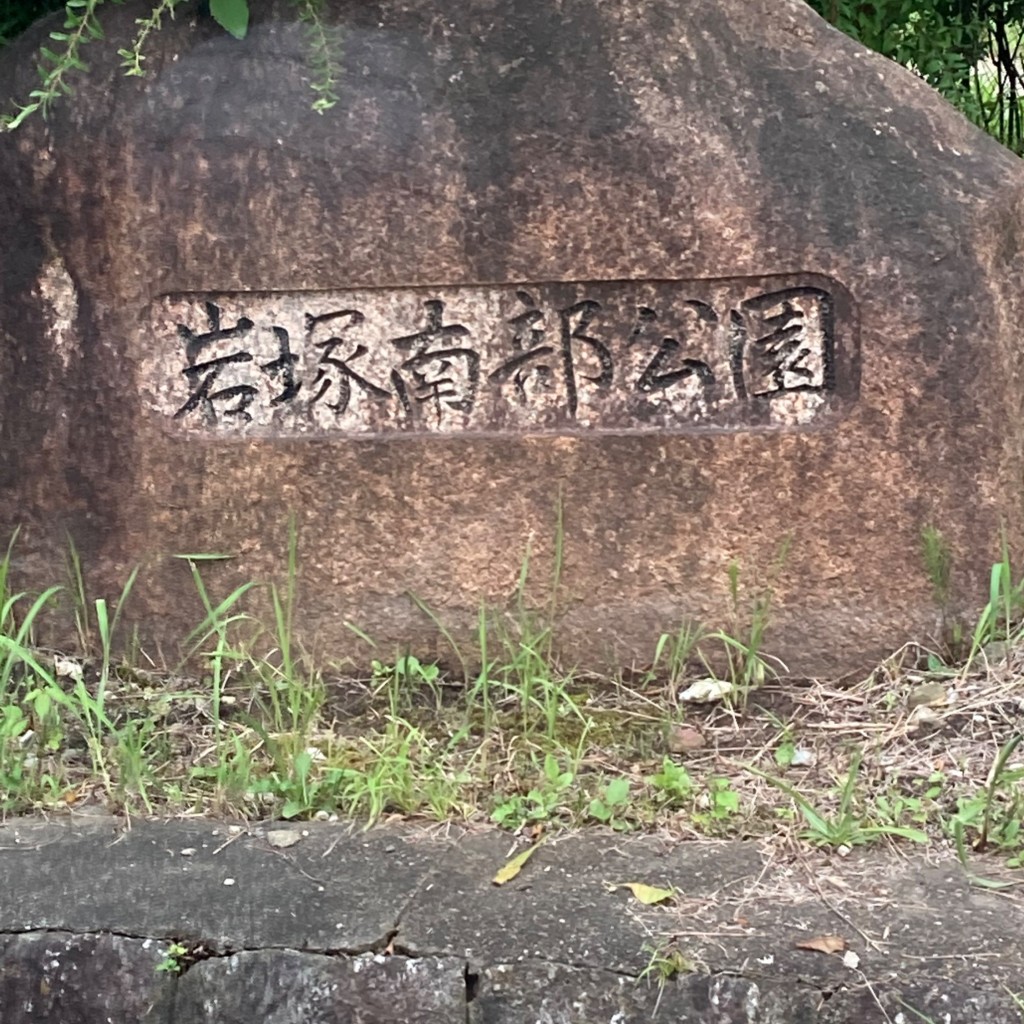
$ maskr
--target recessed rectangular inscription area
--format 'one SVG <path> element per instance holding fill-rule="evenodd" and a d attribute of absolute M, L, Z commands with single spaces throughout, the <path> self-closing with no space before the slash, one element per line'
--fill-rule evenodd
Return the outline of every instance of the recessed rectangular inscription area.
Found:
<path fill-rule="evenodd" d="M 151 407 L 175 429 L 214 435 L 345 435 L 667 431 L 802 426 L 836 415 L 856 394 L 857 371 L 852 306 L 843 288 L 827 278 L 811 274 L 759 279 L 521 284 L 285 293 L 188 294 L 163 297 L 151 307 L 142 383 Z"/>

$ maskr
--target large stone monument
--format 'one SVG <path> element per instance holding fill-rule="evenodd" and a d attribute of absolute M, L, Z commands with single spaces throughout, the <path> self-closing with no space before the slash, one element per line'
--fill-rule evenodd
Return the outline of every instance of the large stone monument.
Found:
<path fill-rule="evenodd" d="M 180 638 L 201 616 L 186 568 L 169 556 L 203 549 L 237 556 L 209 570 L 216 589 L 285 571 L 289 515 L 296 515 L 302 565 L 299 628 L 328 652 L 362 657 L 349 621 L 379 640 L 429 651 L 437 628 L 409 596 L 412 592 L 455 628 L 511 597 L 528 546 L 536 568 L 553 549 L 560 501 L 564 550 L 559 638 L 567 658 L 589 668 L 648 658 L 658 633 L 689 619 L 720 626 L 729 612 L 729 561 L 756 585 L 788 542 L 766 647 L 798 672 L 842 672 L 935 629 L 937 611 L 919 549 L 923 526 L 939 528 L 955 553 L 954 600 L 980 600 L 1002 524 L 1017 536 L 1022 473 L 1021 164 L 910 74 L 842 37 L 797 0 L 375 0 L 330 3 L 341 46 L 340 104 L 324 116 L 311 111 L 308 37 L 289 4 L 255 4 L 249 37 L 238 42 L 189 4 L 156 37 L 146 79 L 123 78 L 117 57 L 149 2 L 103 8 L 106 36 L 71 96 L 0 141 L 0 527 L 21 528 L 16 567 L 35 586 L 57 580 L 69 532 L 98 588 L 114 594 L 134 564 L 144 566 L 132 609 L 145 637 Z M 0 54 L 0 97 L 28 95 L 47 23 Z"/>

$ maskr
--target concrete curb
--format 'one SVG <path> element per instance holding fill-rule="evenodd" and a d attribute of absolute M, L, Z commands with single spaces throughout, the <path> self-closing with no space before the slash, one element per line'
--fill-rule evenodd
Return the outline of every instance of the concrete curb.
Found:
<path fill-rule="evenodd" d="M 133 824 L 97 819 L 71 823 L 19 820 L 0 826 L 0 1018 L 5 1024 L 103 1022 L 322 1024 L 440 1024 L 632 1024 L 654 1020 L 762 1024 L 898 1024 L 1020 1024 L 1023 1015 L 1010 994 L 1024 990 L 1020 897 L 971 888 L 955 861 L 941 864 L 889 854 L 784 856 L 755 842 L 674 842 L 663 837 L 573 833 L 544 843 L 514 880 L 497 888 L 491 878 L 515 850 L 507 833 L 388 826 L 366 831 L 343 825 L 262 826 L 234 830 L 210 820 Z M 675 887 L 677 899 L 668 906 L 646 907 L 620 886 L 625 881 Z M 656 970 L 645 975 L 655 949 L 677 952 L 679 971 L 659 984 Z M 843 938 L 846 949 L 828 955 L 796 944 L 827 935 Z M 179 974 L 165 969 L 172 940 L 187 948 Z M 274 846 L 283 827 L 295 845 Z"/>

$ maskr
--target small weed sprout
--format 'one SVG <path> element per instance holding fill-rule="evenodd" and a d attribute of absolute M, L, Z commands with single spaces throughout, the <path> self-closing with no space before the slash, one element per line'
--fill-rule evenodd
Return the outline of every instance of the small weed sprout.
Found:
<path fill-rule="evenodd" d="M 696 962 L 681 951 L 673 939 L 653 946 L 645 946 L 644 950 L 650 954 L 649 961 L 638 977 L 638 981 L 655 979 L 661 988 L 671 979 L 681 974 L 695 973 L 697 966 Z"/>
<path fill-rule="evenodd" d="M 660 802 L 666 805 L 674 805 L 684 802 L 688 802 L 692 799 L 694 788 L 693 780 L 685 767 L 673 761 L 667 754 L 663 759 L 661 770 L 650 777 L 649 782 Z"/>
<path fill-rule="evenodd" d="M 179 975 L 184 970 L 189 953 L 189 948 L 179 942 L 171 942 L 166 949 L 164 957 L 156 966 L 156 971 Z"/>
<path fill-rule="evenodd" d="M 858 751 L 852 758 L 846 776 L 838 787 L 838 805 L 832 814 L 817 808 L 797 790 L 783 780 L 748 766 L 748 771 L 764 779 L 791 798 L 807 825 L 799 836 L 815 845 L 833 847 L 863 845 L 881 836 L 900 837 L 917 843 L 926 843 L 929 837 L 921 830 L 885 822 L 879 823 L 873 822 L 856 807 L 857 783 L 863 755 Z"/>
<path fill-rule="evenodd" d="M 652 679 L 657 678 L 661 672 L 666 678 L 670 691 L 673 692 L 685 675 L 691 659 L 697 655 L 701 641 L 707 636 L 706 632 L 702 626 L 690 622 L 686 622 L 673 633 L 662 633 L 657 642 L 648 676 Z"/>
<path fill-rule="evenodd" d="M 791 766 L 797 754 L 797 744 L 794 738 L 791 724 L 784 722 L 776 715 L 768 711 L 763 711 L 764 716 L 778 731 L 774 742 L 778 744 L 775 748 L 773 757 L 777 765 L 784 768 Z"/>
<path fill-rule="evenodd" d="M 739 561 L 732 559 L 727 569 L 732 622 L 732 632 L 722 629 L 709 633 L 706 638 L 719 642 L 725 660 L 727 680 L 732 683 L 733 690 L 728 699 L 739 711 L 745 709 L 750 693 L 764 684 L 767 679 L 778 674 L 770 662 L 777 660 L 763 654 L 764 641 L 774 598 L 775 582 L 783 567 L 790 551 L 792 538 L 788 535 L 781 543 L 766 584 L 753 598 L 748 611 L 744 610 L 741 595 Z M 709 671 L 714 672 L 709 663 Z"/>
<path fill-rule="evenodd" d="M 1013 644 L 1022 637 L 1021 620 L 1024 610 L 1024 580 L 1015 584 L 1006 535 L 1001 539 L 1001 560 L 991 565 L 988 600 L 979 617 L 972 634 L 970 647 L 966 660 L 968 668 L 974 664 L 977 658 L 989 644 L 1000 643 Z"/>
<path fill-rule="evenodd" d="M 699 809 L 693 812 L 693 821 L 711 833 L 717 833 L 736 816 L 741 812 L 741 798 L 732 786 L 731 780 L 723 776 L 711 776 L 706 781 L 706 788 L 697 801 Z"/>
<path fill-rule="evenodd" d="M 440 685 L 440 669 L 437 664 L 421 662 L 415 655 L 407 654 L 396 659 L 393 665 L 374 660 L 371 665 L 373 682 L 375 687 L 374 695 L 386 694 L 389 711 L 394 716 L 411 707 L 416 693 L 424 689 L 429 692 L 436 710 L 441 710 L 443 700 Z"/>
<path fill-rule="evenodd" d="M 612 780 L 602 787 L 598 796 L 591 800 L 588 809 L 589 817 L 618 831 L 627 831 L 631 826 L 626 817 L 629 808 L 631 784 L 624 776 Z"/>
<path fill-rule="evenodd" d="M 698 969 L 698 962 L 685 954 L 678 946 L 675 937 L 642 948 L 650 955 L 647 964 L 637 977 L 637 983 L 644 981 L 649 985 L 653 980 L 660 990 L 651 1016 L 656 1016 L 667 984 L 679 975 L 695 973 Z"/>
<path fill-rule="evenodd" d="M 1011 867 L 1024 867 L 1024 830 L 1021 823 L 1024 818 L 1024 765 L 1011 765 L 1010 760 L 1024 739 L 1024 733 L 1016 733 L 999 749 L 991 767 L 985 788 L 974 796 L 957 798 L 958 808 L 950 823 L 960 861 L 976 883 L 986 887 L 985 881 L 974 876 L 968 868 L 966 849 L 969 835 L 971 848 L 980 853 L 992 847 L 1010 855 L 1007 864 Z"/>
<path fill-rule="evenodd" d="M 544 759 L 541 781 L 524 796 L 512 795 L 500 799 L 491 815 L 491 820 L 500 826 L 517 830 L 525 825 L 543 823 L 552 819 L 575 782 L 574 770 L 563 770 L 558 758 L 549 752 Z"/>

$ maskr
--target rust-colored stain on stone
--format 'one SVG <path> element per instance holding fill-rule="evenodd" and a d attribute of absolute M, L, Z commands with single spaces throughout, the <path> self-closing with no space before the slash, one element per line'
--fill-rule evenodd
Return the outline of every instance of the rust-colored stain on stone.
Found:
<path fill-rule="evenodd" d="M 143 330 L 151 344 L 143 360 L 139 383 L 157 417 L 191 432 L 224 437 L 318 435 L 537 433 L 802 426 L 835 414 L 856 392 L 855 338 L 850 304 L 840 286 L 809 274 L 788 281 L 634 282 L 357 291 L 332 293 L 168 297 L 157 303 Z M 844 308 L 837 324 L 836 301 Z"/>
<path fill-rule="evenodd" d="M 0 543 L 20 526 L 14 569 L 29 589 L 61 580 L 68 533 L 82 554 L 92 593 L 114 599 L 134 565 L 143 566 L 126 618 L 152 650 L 168 650 L 204 616 L 181 552 L 234 554 L 203 569 L 212 593 L 286 574 L 290 516 L 299 539 L 298 634 L 331 658 L 368 659 L 350 625 L 425 657 L 442 647 L 422 601 L 461 639 L 471 635 L 480 607 L 509 607 L 529 551 L 532 600 L 548 609 L 555 547 L 562 553 L 556 638 L 566 663 L 594 669 L 648 662 L 658 635 L 689 619 L 736 629 L 727 566 L 741 566 L 741 610 L 772 577 L 775 601 L 764 648 L 798 673 L 855 671 L 908 640 L 928 641 L 940 618 L 920 551 L 923 526 L 940 529 L 954 554 L 951 606 L 976 612 L 1003 524 L 1017 541 L 1024 507 L 1024 379 L 1019 325 L 1024 317 L 1024 166 L 911 75 L 835 32 L 799 0 L 445 0 L 328 0 L 323 11 L 341 41 L 338 107 L 322 116 L 311 110 L 308 37 L 287 0 L 254 4 L 248 38 L 235 41 L 196 5 L 184 5 L 155 37 L 144 80 L 122 76 L 117 55 L 152 5 L 137 0 L 103 9 L 105 40 L 92 43 L 91 70 L 51 112 L 0 138 Z M 36 84 L 36 52 L 60 18 L 32 30 L 0 54 L 0 102 L 23 99 Z"/>

